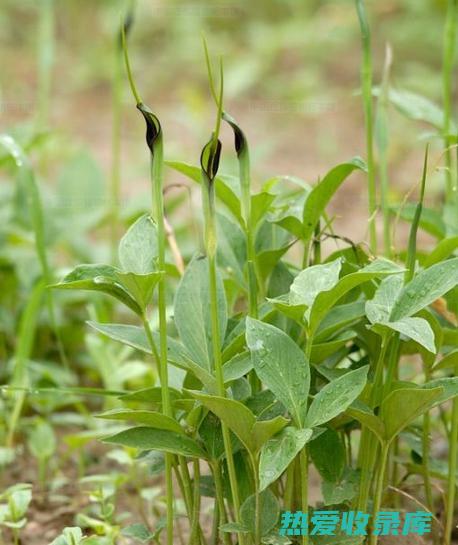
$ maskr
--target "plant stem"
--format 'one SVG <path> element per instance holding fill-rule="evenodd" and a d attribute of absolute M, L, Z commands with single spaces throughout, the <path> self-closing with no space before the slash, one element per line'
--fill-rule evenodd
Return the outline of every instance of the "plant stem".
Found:
<path fill-rule="evenodd" d="M 443 82 L 443 101 L 444 121 L 443 132 L 445 151 L 446 173 L 446 202 L 451 204 L 453 200 L 452 154 L 450 148 L 452 141 L 450 134 L 451 129 L 452 107 L 453 83 L 453 70 L 455 51 L 457 16 L 457 0 L 448 0 L 445 26 L 444 31 L 443 54 L 443 66 L 442 70 Z"/>
<path fill-rule="evenodd" d="M 361 78 L 364 107 L 368 176 L 369 233 L 370 237 L 370 247 L 373 254 L 377 256 L 377 238 L 375 217 L 376 215 L 376 195 L 375 170 L 373 148 L 373 129 L 372 96 L 372 70 L 371 37 L 367 16 L 363 0 L 355 0 L 360 25 L 363 53 L 363 57 L 361 69 Z"/>
<path fill-rule="evenodd" d="M 208 268 L 210 295 L 212 343 L 214 367 L 217 385 L 218 396 L 226 397 L 226 391 L 224 383 L 221 349 L 220 326 L 218 312 L 217 285 L 216 258 L 216 251 L 217 245 L 215 215 L 215 203 L 214 184 L 212 183 L 206 188 L 204 187 L 202 192 L 203 200 L 203 206 L 205 218 L 205 245 L 208 261 Z M 235 521 L 239 523 L 239 517 L 240 503 L 237 478 L 232 450 L 232 444 L 229 429 L 222 421 L 221 425 L 226 458 L 228 469 L 232 498 L 234 505 L 235 517 Z M 245 541 L 243 534 L 239 534 L 239 540 L 242 545 Z"/>
<path fill-rule="evenodd" d="M 430 474 L 430 434 L 431 430 L 430 423 L 431 425 L 430 413 L 428 410 L 423 416 L 422 445 L 422 459 L 424 483 L 426 502 L 428 509 L 434 514 L 434 505 Z M 428 364 L 425 364 L 425 381 L 427 382 L 431 379 Z"/>
<path fill-rule="evenodd" d="M 300 463 L 301 485 L 301 508 L 303 513 L 306 514 L 308 513 L 308 463 L 307 448 L 308 447 L 304 446 L 300 453 Z M 308 535 L 302 535 L 302 545 L 307 545 L 309 542 Z"/>
<path fill-rule="evenodd" d="M 454 524 L 455 498 L 456 496 L 456 474 L 458 466 L 458 398 L 455 397 L 452 404 L 452 412 L 451 429 L 449 439 L 449 463 L 447 483 L 447 498 L 446 511 L 445 534 L 444 545 L 451 545 L 452 541 L 452 535 Z"/>
<path fill-rule="evenodd" d="M 38 99 L 37 126 L 42 129 L 48 125 L 49 121 L 49 110 L 52 74 L 52 67 L 54 59 L 54 0 L 43 0 L 39 3 L 40 9 L 39 19 L 38 60 Z"/>
<path fill-rule="evenodd" d="M 116 40 L 113 63 L 112 96 L 112 146 L 110 192 L 111 201 L 110 204 L 110 227 L 111 249 L 111 262 L 115 263 L 117 254 L 118 238 L 119 211 L 120 201 L 121 152 L 121 123 L 122 101 L 122 63 L 123 65 L 122 51 L 119 46 L 119 39 L 117 35 Z"/>
<path fill-rule="evenodd" d="M 373 520 L 375 520 L 377 514 L 380 510 L 384 488 L 384 483 L 385 473 L 389 449 L 389 443 L 383 442 L 381 450 L 381 455 L 379 465 L 379 470 L 377 478 L 377 482 L 375 491 L 373 507 Z M 378 536 L 372 532 L 370 536 L 369 543 L 371 545 L 377 545 L 378 540 Z"/>
<path fill-rule="evenodd" d="M 389 88 L 389 78 L 392 61 L 392 54 L 391 47 L 387 44 L 386 49 L 385 58 L 380 95 L 378 100 L 378 104 L 376 122 L 376 140 L 378 149 L 379 157 L 380 189 L 380 200 L 383 218 L 383 230 L 384 252 L 386 257 L 391 257 L 391 245 L 390 214 L 388 197 L 389 191 L 388 168 L 388 160 L 387 156 L 388 144 L 388 120 Z"/>
<path fill-rule="evenodd" d="M 190 541 L 190 545 L 200 542 L 200 525 L 199 521 L 200 509 L 200 502 L 201 498 L 200 493 L 200 473 L 199 460 L 195 459 L 193 463 L 193 486 L 194 490 L 193 501 L 193 505 L 191 523 Z"/>
<path fill-rule="evenodd" d="M 225 506 L 224 499 L 224 492 L 221 475 L 221 468 L 219 462 L 215 461 L 212 465 L 212 470 L 214 479 L 215 487 L 216 497 L 218 508 L 218 514 L 219 522 L 218 526 L 226 523 L 227 519 Z M 223 541 L 224 545 L 231 545 L 231 541 L 230 534 L 226 532 L 222 532 Z"/>

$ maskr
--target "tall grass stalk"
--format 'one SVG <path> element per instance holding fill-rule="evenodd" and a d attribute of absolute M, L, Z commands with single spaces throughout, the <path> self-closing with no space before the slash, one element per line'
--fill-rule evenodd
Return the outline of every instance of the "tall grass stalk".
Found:
<path fill-rule="evenodd" d="M 376 215 L 377 210 L 376 197 L 376 191 L 375 168 L 373 148 L 373 117 L 372 94 L 372 65 L 371 38 L 370 29 L 364 4 L 364 0 L 355 0 L 356 8 L 360 25 L 363 54 L 361 70 L 361 80 L 364 109 L 368 179 L 369 233 L 371 250 L 376 256 L 377 248 Z"/>
<path fill-rule="evenodd" d="M 455 57 L 456 35 L 456 29 L 458 21 L 458 0 L 448 0 L 445 27 L 444 31 L 443 54 L 443 66 L 442 70 L 443 84 L 443 103 L 444 121 L 443 126 L 445 153 L 446 171 L 446 201 L 450 203 L 454 202 L 452 160 L 452 152 L 450 148 L 452 144 L 451 129 L 453 86 L 454 82 L 453 77 L 453 70 Z"/>
<path fill-rule="evenodd" d="M 55 23 L 54 0 L 42 0 L 36 4 L 39 6 L 38 53 L 38 81 L 37 120 L 37 125 L 39 129 L 47 126 L 49 122 L 50 105 L 51 95 L 52 69 L 54 61 Z"/>
<path fill-rule="evenodd" d="M 215 128 L 210 139 L 204 147 L 201 156 L 202 190 L 202 200 L 204 215 L 204 244 L 208 262 L 208 272 L 210 292 L 210 301 L 213 360 L 218 395 L 226 398 L 226 391 L 224 383 L 219 319 L 218 312 L 216 256 L 217 248 L 215 191 L 215 178 L 218 169 L 221 151 L 221 144 L 219 137 L 221 124 L 224 83 L 222 64 L 220 61 L 220 88 L 218 98 L 218 107 Z M 237 477 L 233 456 L 230 432 L 226 425 L 221 423 L 225 453 L 234 508 L 235 521 L 239 523 L 240 502 Z M 241 532 L 238 536 L 241 545 L 245 544 L 245 538 Z"/>
<path fill-rule="evenodd" d="M 137 108 L 142 114 L 147 126 L 146 140 L 150 151 L 150 160 L 152 195 L 152 215 L 156 223 L 157 231 L 158 261 L 158 268 L 162 274 L 158 284 L 159 339 L 159 353 L 162 408 L 166 416 L 173 417 L 168 381 L 167 350 L 166 286 L 165 277 L 165 254 L 166 238 L 164 222 L 163 185 L 163 144 L 162 131 L 159 120 L 143 103 L 136 89 L 132 75 L 127 49 L 125 28 L 123 24 L 122 31 L 122 40 L 126 69 L 132 93 L 135 99 Z M 166 453 L 165 458 L 166 491 L 167 511 L 167 545 L 173 545 L 174 502 L 172 472 L 173 466 L 173 455 Z M 148 319 L 143 319 L 146 333 L 152 340 Z"/>
<path fill-rule="evenodd" d="M 378 103 L 376 119 L 376 130 L 375 135 L 379 158 L 380 194 L 380 200 L 383 218 L 383 234 L 384 252 L 385 256 L 390 257 L 392 252 L 391 244 L 389 197 L 388 160 L 388 146 L 389 142 L 388 127 L 389 85 L 389 80 L 392 61 L 392 49 L 388 43 L 386 49 L 382 81 Z"/>

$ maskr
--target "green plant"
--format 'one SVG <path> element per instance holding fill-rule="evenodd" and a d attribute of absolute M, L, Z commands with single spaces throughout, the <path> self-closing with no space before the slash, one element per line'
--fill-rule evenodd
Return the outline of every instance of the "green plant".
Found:
<path fill-rule="evenodd" d="M 12 533 L 14 545 L 19 545 L 20 541 L 20 532 L 27 522 L 27 513 L 32 497 L 32 488 L 30 484 L 19 483 L 6 489 L 0 496 L 0 501 L 6 503 L 0 503 L 0 525 L 9 529 Z"/>

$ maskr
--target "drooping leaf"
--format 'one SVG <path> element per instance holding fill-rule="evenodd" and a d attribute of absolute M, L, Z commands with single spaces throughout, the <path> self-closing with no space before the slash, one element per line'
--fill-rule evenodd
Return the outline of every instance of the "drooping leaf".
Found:
<path fill-rule="evenodd" d="M 298 426 L 303 425 L 307 409 L 307 401 L 310 382 L 310 368 L 303 352 L 291 338 L 287 336 L 284 332 L 273 326 L 248 317 L 247 322 L 247 344 L 252 356 L 253 366 L 260 379 L 274 393 L 277 398 L 288 410 L 295 420 Z"/>
<path fill-rule="evenodd" d="M 135 300 L 118 281 L 117 274 L 117 269 L 108 265 L 95 265 L 89 264 L 87 265 L 79 265 L 60 282 L 51 287 L 62 289 L 71 289 L 97 291 L 107 294 L 115 298 L 124 304 L 138 315 L 142 315 L 142 310 Z"/>
<path fill-rule="evenodd" d="M 199 257 L 193 259 L 188 266 L 176 292 L 174 308 L 174 319 L 180 338 L 190 355 L 192 360 L 208 370 L 212 369 L 213 356 L 210 302 L 210 291 L 208 281 L 208 258 Z M 227 322 L 226 300 L 222 281 L 218 275 L 217 286 L 218 309 L 221 341 L 223 343 Z"/>
<path fill-rule="evenodd" d="M 367 379 L 368 365 L 345 374 L 329 383 L 320 390 L 315 397 L 312 402 L 309 409 L 306 422 L 308 427 L 316 427 L 329 421 L 346 410 L 350 405 L 360 394 L 364 388 Z"/>
<path fill-rule="evenodd" d="M 141 426 L 126 430 L 109 437 L 104 438 L 103 442 L 121 445 L 136 448 L 143 450 L 157 450 L 164 452 L 192 457 L 205 459 L 206 455 L 202 448 L 198 444 L 198 443 L 189 437 L 169 430 L 164 430 Z"/>
<path fill-rule="evenodd" d="M 279 478 L 300 451 L 310 439 L 312 435 L 312 429 L 299 430 L 292 427 L 286 427 L 277 435 L 264 444 L 260 453 L 259 469 L 260 489 L 263 490 Z"/>

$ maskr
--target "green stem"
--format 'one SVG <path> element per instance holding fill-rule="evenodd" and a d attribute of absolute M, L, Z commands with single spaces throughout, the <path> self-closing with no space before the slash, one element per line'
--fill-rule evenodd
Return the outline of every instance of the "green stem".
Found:
<path fill-rule="evenodd" d="M 377 238 L 375 217 L 376 215 L 376 195 L 375 170 L 373 148 L 373 129 L 372 96 L 372 70 L 371 37 L 367 16 L 363 0 L 355 0 L 360 25 L 363 53 L 361 72 L 362 91 L 364 107 L 367 159 L 368 177 L 368 190 L 369 222 L 370 245 L 372 253 L 377 255 Z"/>
<path fill-rule="evenodd" d="M 218 527 L 226 523 L 227 520 L 226 511 L 224 500 L 224 492 L 221 475 L 221 470 L 219 462 L 215 461 L 212 465 L 212 469 L 214 480 L 215 485 L 216 499 L 218 507 L 218 515 L 216 512 L 214 517 L 218 516 L 219 520 Z M 226 532 L 222 532 L 222 536 L 224 545 L 232 545 L 230 534 Z"/>
<path fill-rule="evenodd" d="M 426 504 L 430 512 L 434 513 L 434 505 L 430 474 L 430 444 L 431 422 L 430 413 L 428 410 L 423 416 L 422 445 L 422 460 L 424 484 L 426 500 Z M 427 383 L 430 379 L 430 373 L 427 364 L 425 364 L 425 380 Z"/>
<path fill-rule="evenodd" d="M 294 484 L 295 461 L 291 462 L 286 471 L 286 483 L 284 495 L 284 506 L 285 510 L 293 511 Z"/>
<path fill-rule="evenodd" d="M 49 121 L 49 110 L 51 90 L 52 69 L 54 58 L 54 0 L 42 0 L 40 3 L 38 53 L 38 102 L 37 123 L 38 127 L 42 129 L 48 125 Z"/>
<path fill-rule="evenodd" d="M 453 78 L 453 69 L 455 52 L 457 17 L 457 0 L 448 0 L 445 27 L 444 31 L 443 54 L 443 67 L 442 71 L 443 81 L 443 100 L 444 122 L 443 130 L 444 132 L 445 160 L 446 166 L 446 202 L 452 203 L 453 197 L 452 154 L 450 148 L 452 141 L 450 136 L 452 112 Z"/>
<path fill-rule="evenodd" d="M 377 482 L 375 492 L 373 506 L 373 520 L 377 519 L 376 518 L 377 514 L 380 510 L 384 488 L 385 473 L 387 461 L 389 450 L 389 443 L 385 442 L 382 446 L 381 451 L 381 455 L 379 465 L 379 470 L 377 478 Z M 378 536 L 372 532 L 370 536 L 369 543 L 371 545 L 377 545 L 378 540 Z"/>
<path fill-rule="evenodd" d="M 308 464 L 307 447 L 305 446 L 300 453 L 300 463 L 301 485 L 301 507 L 304 514 L 308 514 Z M 307 545 L 309 542 L 308 535 L 302 535 L 302 545 Z"/>
<path fill-rule="evenodd" d="M 452 541 L 452 535 L 454 524 L 455 498 L 456 496 L 456 474 L 458 466 L 458 398 L 454 398 L 452 406 L 452 423 L 449 440 L 449 465 L 447 483 L 447 496 L 446 511 L 445 534 L 444 545 L 451 545 Z"/>
<path fill-rule="evenodd" d="M 123 64 L 122 52 L 119 48 L 119 39 L 117 35 L 113 61 L 112 100 L 112 153 L 110 194 L 111 198 L 110 209 L 110 227 L 111 249 L 111 259 L 114 264 L 116 260 L 118 241 L 118 235 L 120 196 L 121 162 L 121 123 L 122 101 L 122 62 Z"/>
<path fill-rule="evenodd" d="M 191 523 L 190 541 L 190 545 L 196 544 L 200 542 L 200 524 L 199 520 L 200 512 L 200 502 L 201 498 L 200 493 L 200 473 L 199 460 L 195 459 L 193 463 L 193 486 L 194 490 L 193 501 L 193 505 Z"/>
<path fill-rule="evenodd" d="M 223 368 L 221 353 L 221 347 L 220 328 L 218 312 L 217 285 L 216 258 L 216 249 L 217 245 L 215 215 L 215 204 L 214 185 L 212 182 L 208 188 L 204 188 L 202 192 L 203 198 L 203 206 L 205 218 L 205 245 L 208 261 L 208 269 L 210 292 L 210 300 L 212 343 L 214 368 L 216 378 L 218 395 L 222 397 L 226 397 L 226 391 L 224 383 Z M 232 497 L 235 514 L 235 522 L 239 522 L 240 501 L 239 497 L 237 477 L 233 456 L 232 443 L 229 430 L 225 424 L 221 421 L 222 432 Z M 243 534 L 239 534 L 239 540 L 242 545 L 245 541 Z"/>
<path fill-rule="evenodd" d="M 258 469 L 258 465 L 257 461 L 254 456 L 250 456 L 254 480 L 255 494 L 255 530 L 254 534 L 255 544 L 261 544 L 261 514 L 260 497 L 259 480 Z"/>

